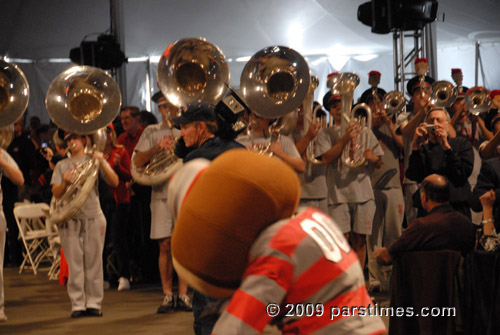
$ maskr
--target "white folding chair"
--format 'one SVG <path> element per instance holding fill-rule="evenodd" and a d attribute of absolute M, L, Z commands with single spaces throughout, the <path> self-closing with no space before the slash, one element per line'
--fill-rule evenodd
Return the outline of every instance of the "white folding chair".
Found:
<path fill-rule="evenodd" d="M 14 208 L 14 214 L 19 230 L 19 236 L 23 243 L 25 249 L 25 253 L 23 261 L 20 267 L 20 274 L 26 266 L 30 265 L 35 275 L 37 274 L 37 269 L 41 262 L 45 260 L 51 262 L 51 268 L 55 260 L 49 240 L 54 238 L 58 235 L 57 231 L 54 231 L 50 225 L 47 225 L 48 221 L 49 206 L 44 203 L 31 203 L 27 204 L 20 204 Z"/>

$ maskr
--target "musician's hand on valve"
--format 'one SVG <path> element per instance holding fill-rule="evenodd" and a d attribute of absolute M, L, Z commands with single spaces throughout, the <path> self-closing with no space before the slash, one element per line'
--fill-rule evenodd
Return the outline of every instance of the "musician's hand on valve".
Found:
<path fill-rule="evenodd" d="M 65 171 L 63 175 L 63 181 L 67 183 L 67 184 L 71 184 L 74 174 L 75 169 L 69 169 Z"/>
<path fill-rule="evenodd" d="M 271 152 L 277 156 L 280 156 L 280 154 L 284 153 L 282 146 L 280 142 L 276 141 L 276 142 L 271 143 L 269 149 Z"/>
<path fill-rule="evenodd" d="M 93 158 L 97 160 L 101 163 L 104 161 L 104 156 L 102 152 L 96 151 L 92 154 Z"/>
<path fill-rule="evenodd" d="M 172 149 L 173 147 L 173 141 L 174 143 L 172 136 L 164 136 L 162 140 L 160 141 L 159 146 L 160 148 L 165 150 L 168 151 Z"/>
<path fill-rule="evenodd" d="M 321 122 L 318 120 L 316 120 L 310 125 L 306 135 L 310 140 L 314 139 L 318 134 L 321 129 Z"/>
<path fill-rule="evenodd" d="M 343 137 L 342 136 L 342 141 L 346 144 L 350 141 L 354 139 L 356 137 L 357 129 L 357 124 L 355 123 L 351 123 L 348 127 Z"/>

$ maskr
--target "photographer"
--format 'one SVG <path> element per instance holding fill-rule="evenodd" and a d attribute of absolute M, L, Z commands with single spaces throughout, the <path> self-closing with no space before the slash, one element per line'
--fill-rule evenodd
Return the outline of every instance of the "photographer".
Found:
<path fill-rule="evenodd" d="M 409 158 L 409 165 L 405 175 L 409 178 L 418 182 L 422 182 L 424 178 L 431 174 L 439 174 L 444 176 L 449 179 L 451 192 L 450 205 L 456 210 L 471 218 L 470 208 L 468 201 L 471 192 L 468 180 L 473 168 L 474 158 L 472 147 L 469 141 L 462 137 L 451 138 L 448 136 L 449 116 L 445 110 L 441 109 L 434 109 L 427 116 L 425 122 L 420 124 L 416 130 L 411 146 L 412 152 Z M 420 209 L 419 216 L 423 214 Z"/>

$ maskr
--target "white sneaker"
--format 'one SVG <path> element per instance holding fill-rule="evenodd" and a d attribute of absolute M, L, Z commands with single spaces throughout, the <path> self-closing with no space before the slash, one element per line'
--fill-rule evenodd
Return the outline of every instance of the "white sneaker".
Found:
<path fill-rule="evenodd" d="M 110 289 L 110 285 L 109 281 L 105 280 L 103 283 L 103 289 L 106 290 Z"/>
<path fill-rule="evenodd" d="M 120 277 L 119 280 L 118 291 L 130 290 L 130 283 L 128 279 L 124 277 Z"/>
<path fill-rule="evenodd" d="M 7 316 L 5 314 L 4 310 L 1 310 L 0 313 L 0 322 L 6 322 L 7 320 Z"/>

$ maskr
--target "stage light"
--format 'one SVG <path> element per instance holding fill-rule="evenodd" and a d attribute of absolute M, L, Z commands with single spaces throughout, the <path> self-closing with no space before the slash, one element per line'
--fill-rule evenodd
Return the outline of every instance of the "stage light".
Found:
<path fill-rule="evenodd" d="M 114 36 L 108 35 L 100 35 L 96 41 L 82 41 L 80 47 L 71 49 L 70 52 L 70 59 L 75 63 L 82 65 L 89 65 L 108 70 L 115 68 L 119 68 L 126 60 L 124 53 L 120 49 L 120 45 L 115 40 Z"/>
<path fill-rule="evenodd" d="M 357 16 L 359 21 L 366 25 L 371 26 L 371 32 L 379 34 L 386 34 L 396 29 L 401 29 L 405 31 L 421 29 L 428 23 L 432 22 L 436 19 L 438 2 L 434 0 L 372 0 L 371 2 L 367 2 L 359 6 Z"/>

